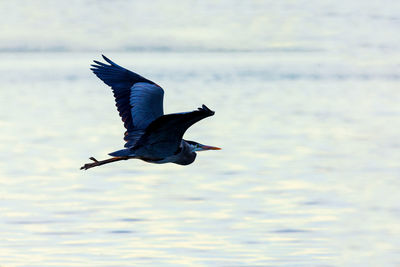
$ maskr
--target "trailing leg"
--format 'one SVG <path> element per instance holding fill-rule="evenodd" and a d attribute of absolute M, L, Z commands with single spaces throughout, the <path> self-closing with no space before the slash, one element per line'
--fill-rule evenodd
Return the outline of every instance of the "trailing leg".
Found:
<path fill-rule="evenodd" d="M 102 165 L 117 161 L 124 160 L 126 160 L 130 158 L 128 157 L 115 157 L 108 159 L 100 161 L 96 160 L 94 157 L 88 158 L 94 162 L 90 163 L 87 163 L 79 169 L 83 170 L 81 169 L 87 170 L 87 169 Z"/>

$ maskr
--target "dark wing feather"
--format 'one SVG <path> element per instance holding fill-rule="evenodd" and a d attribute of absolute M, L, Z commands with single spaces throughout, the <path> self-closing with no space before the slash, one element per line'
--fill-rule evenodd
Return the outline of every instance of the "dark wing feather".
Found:
<path fill-rule="evenodd" d="M 190 112 L 163 115 L 155 120 L 146 128 L 145 132 L 137 143 L 137 146 L 145 146 L 152 150 L 159 148 L 163 148 L 159 151 L 151 151 L 157 153 L 161 157 L 167 156 L 177 151 L 186 130 L 195 123 L 207 117 L 214 115 L 215 112 L 210 110 L 209 108 L 202 104 L 202 107 L 197 110 Z"/>
<path fill-rule="evenodd" d="M 151 81 L 116 64 L 103 55 L 104 60 L 111 65 L 94 60 L 95 65 L 91 65 L 93 73 L 106 84 L 111 87 L 115 98 L 117 109 L 126 129 L 124 140 L 127 141 L 126 147 L 132 146 L 139 138 L 147 126 L 155 119 L 163 114 L 163 89 Z"/>
<path fill-rule="evenodd" d="M 162 88 L 157 85 L 153 84 L 145 83 L 140 82 L 135 84 L 131 87 L 131 92 L 129 102 L 131 106 L 131 111 L 132 119 L 136 128 L 144 130 L 149 124 L 157 118 L 163 115 L 163 100 L 164 92 Z"/>

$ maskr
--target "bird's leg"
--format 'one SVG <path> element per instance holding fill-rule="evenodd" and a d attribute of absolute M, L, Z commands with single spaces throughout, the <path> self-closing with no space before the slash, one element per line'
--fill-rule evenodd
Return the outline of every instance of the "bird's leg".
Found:
<path fill-rule="evenodd" d="M 84 169 L 86 170 L 90 168 L 102 165 L 113 162 L 122 160 L 126 160 L 130 158 L 128 157 L 115 157 L 108 159 L 100 161 L 97 160 L 93 157 L 88 158 L 94 162 L 92 163 L 87 163 L 79 169 Z"/>

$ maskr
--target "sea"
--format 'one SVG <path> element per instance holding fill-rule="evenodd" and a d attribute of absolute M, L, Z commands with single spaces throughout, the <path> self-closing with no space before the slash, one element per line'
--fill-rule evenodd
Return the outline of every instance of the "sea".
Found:
<path fill-rule="evenodd" d="M 235 32 L 234 16 L 223 8 L 229 3 L 223 1 L 213 8 L 202 6 L 202 13 L 185 30 L 185 37 L 194 42 L 182 48 L 159 46 L 147 49 L 152 43 L 145 42 L 139 46 L 113 46 L 126 39 L 105 40 L 103 51 L 101 42 L 90 42 L 80 35 L 76 38 L 89 46 L 61 41 L 48 49 L 37 45 L 50 43 L 51 35 L 40 41 L 33 35 L 47 27 L 62 27 L 57 24 L 30 24 L 32 46 L 20 46 L 10 30 L 0 50 L 0 266 L 58 266 L 219 266 L 229 267 L 272 266 L 400 266 L 400 64 L 399 27 L 398 5 L 357 2 L 329 1 L 329 5 L 320 4 L 309 14 L 293 1 L 272 5 L 266 20 L 258 10 L 267 10 L 268 5 L 259 0 L 260 8 L 236 7 L 241 23 L 237 24 L 238 43 L 230 45 L 232 40 L 218 34 L 222 28 L 213 28 L 219 22 L 232 21 L 224 34 Z M 185 139 L 223 148 L 219 151 L 198 152 L 195 163 L 187 166 L 171 164 L 151 164 L 138 160 L 121 161 L 83 171 L 79 168 L 92 157 L 100 160 L 108 158 L 108 153 L 123 148 L 124 127 L 116 109 L 111 90 L 89 71 L 93 60 L 101 60 L 102 53 L 118 64 L 142 75 L 165 88 L 164 113 L 171 113 L 195 110 L 204 103 L 216 114 L 193 125 L 185 134 Z M 273 45 L 267 46 L 268 38 L 250 39 L 259 33 L 266 36 L 288 11 L 289 15 L 283 31 L 276 30 Z M 213 33 L 201 31 L 201 23 L 208 17 Z M 166 18 L 158 18 L 149 25 L 161 32 L 153 23 L 164 23 Z M 261 18 L 254 25 L 245 21 L 253 16 Z M 60 23 L 70 30 L 75 26 L 66 21 Z M 220 20 L 214 17 L 216 11 L 225 14 Z M 197 38 L 205 40 L 200 46 L 193 45 Z M 177 28 L 183 18 L 177 17 L 173 22 Z M 176 16 L 182 10 L 168 6 Z M 89 0 L 82 12 L 90 12 Z M 91 24 L 81 18 L 82 28 Z M 57 31 L 56 39 L 68 33 Z M 176 37 L 176 28 L 167 33 Z M 39 1 L 42 7 L 51 3 Z M 38 9 L 24 9 L 22 13 Z M 96 28 L 98 37 L 103 32 Z"/>

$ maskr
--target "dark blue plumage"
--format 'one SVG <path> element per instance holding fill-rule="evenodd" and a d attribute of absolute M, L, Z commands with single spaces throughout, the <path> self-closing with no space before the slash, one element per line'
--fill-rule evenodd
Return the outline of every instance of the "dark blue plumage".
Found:
<path fill-rule="evenodd" d="M 93 64 L 91 69 L 95 75 L 99 78 L 106 84 L 111 87 L 115 98 L 117 109 L 127 131 L 125 132 L 124 140 L 127 141 L 126 147 L 130 146 L 135 142 L 142 132 L 151 121 L 160 116 L 163 115 L 162 105 L 164 92 L 163 89 L 151 81 L 116 64 L 103 55 L 104 60 L 108 62 L 110 65 L 94 60 L 97 65 Z M 143 109 L 151 110 L 151 115 L 147 114 Z M 153 92 L 155 97 L 154 101 L 151 101 Z"/>
<path fill-rule="evenodd" d="M 161 151 L 157 151 L 158 155 L 164 157 L 176 152 L 178 150 L 184 134 L 188 128 L 197 122 L 207 117 L 211 116 L 215 113 L 204 105 L 196 111 L 189 112 L 170 114 L 162 116 L 153 121 L 147 128 L 144 133 L 138 141 L 136 145 L 138 147 L 146 147 L 146 149 L 152 149 L 154 144 L 162 144 L 166 148 Z"/>
<path fill-rule="evenodd" d="M 94 162 L 86 164 L 80 169 L 86 169 L 115 161 L 136 158 L 149 162 L 156 163 L 165 163 L 170 162 L 178 164 L 185 165 L 192 163 L 196 156 L 195 151 L 212 150 L 217 150 L 217 147 L 206 146 L 192 141 L 186 141 L 182 139 L 185 132 L 190 126 L 202 119 L 214 115 L 214 112 L 209 109 L 204 105 L 196 111 L 164 115 L 163 108 L 163 100 L 164 92 L 162 88 L 153 82 L 116 64 L 103 55 L 104 60 L 111 65 L 109 65 L 95 60 L 91 69 L 97 77 L 101 79 L 104 83 L 111 87 L 115 98 L 117 109 L 126 129 L 124 137 L 126 148 L 109 154 L 115 158 L 99 161 L 91 157 Z"/>

